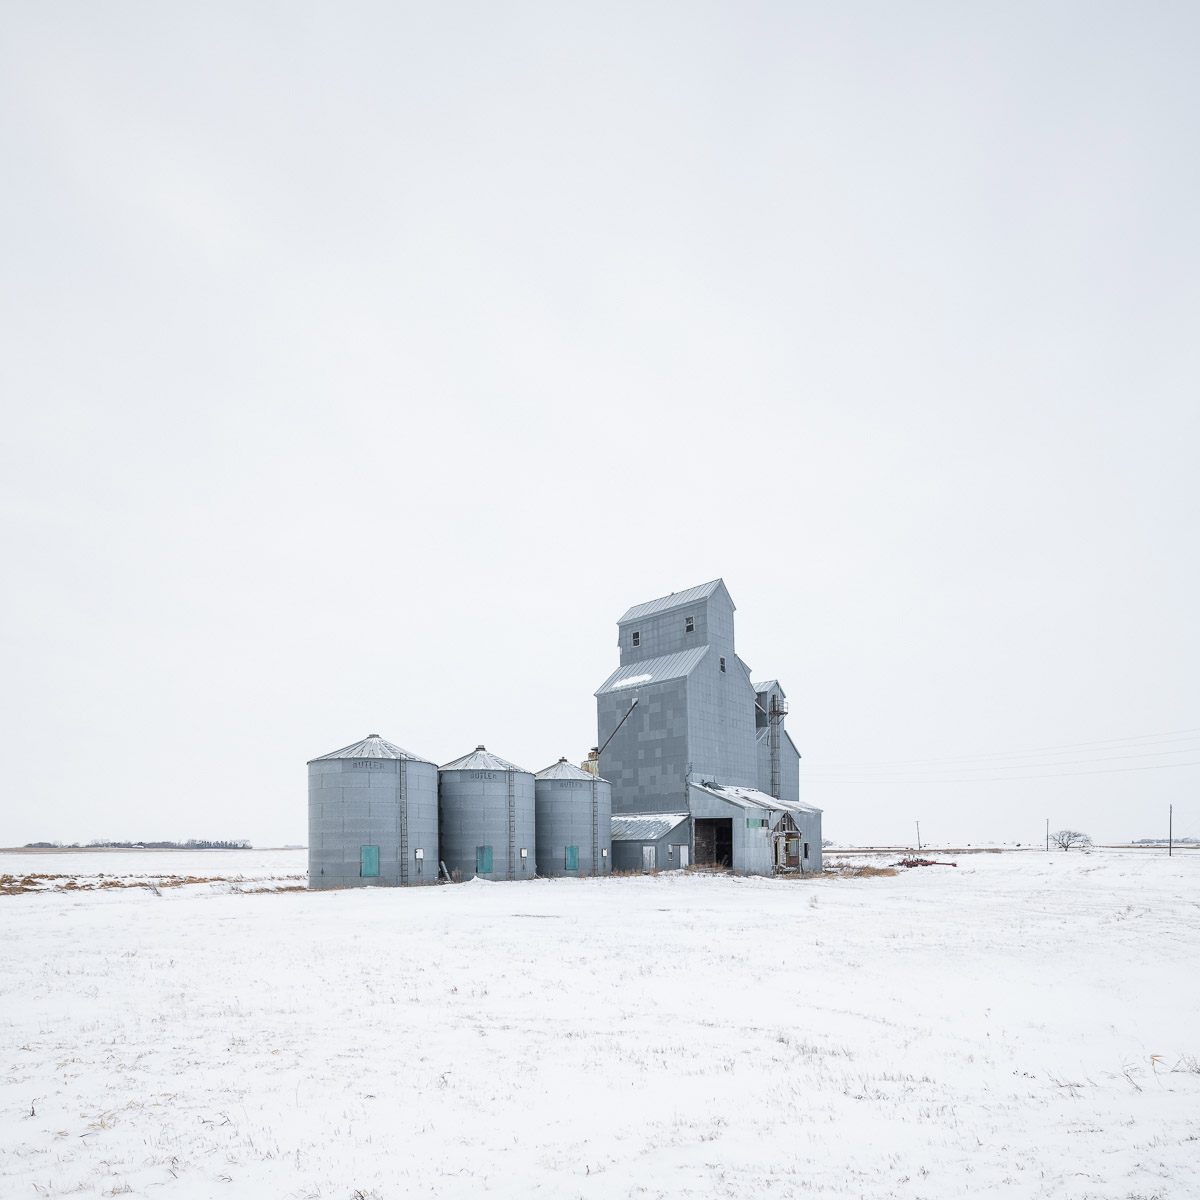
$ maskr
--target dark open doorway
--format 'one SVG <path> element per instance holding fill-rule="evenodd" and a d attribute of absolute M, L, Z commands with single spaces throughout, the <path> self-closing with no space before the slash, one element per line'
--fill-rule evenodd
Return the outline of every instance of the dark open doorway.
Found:
<path fill-rule="evenodd" d="M 695 819 L 695 839 L 696 863 L 700 865 L 715 865 L 727 867 L 731 864 L 732 854 L 732 818 L 723 819 Z"/>

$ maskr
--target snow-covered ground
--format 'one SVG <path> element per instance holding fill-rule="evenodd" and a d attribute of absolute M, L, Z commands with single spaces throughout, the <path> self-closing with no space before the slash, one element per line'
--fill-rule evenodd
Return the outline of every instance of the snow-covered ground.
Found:
<path fill-rule="evenodd" d="M 957 865 L 880 876 L 777 881 L 689 875 L 316 893 L 217 890 L 218 884 L 45 891 L 0 897 L 0 1195 L 135 1195 L 192 1198 L 475 1196 L 622 1197 L 841 1195 L 857 1197 L 1197 1197 L 1200 1186 L 1200 854 L 963 854 Z M 208 851 L 199 867 L 146 852 L 119 866 L 123 878 L 234 875 L 282 883 L 303 874 L 304 852 L 233 852 L 220 870 Z M 50 874 L 49 857 L 1 855 L 0 875 L 32 869 Z M 59 854 L 53 867 L 96 875 L 110 869 Z"/>
<path fill-rule="evenodd" d="M 307 851 L 278 849 L 252 850 L 174 850 L 156 851 L 105 849 L 65 850 L 0 850 L 0 892 L 111 888 L 194 885 L 202 883 L 222 884 L 208 891 L 265 890 L 306 885 Z"/>

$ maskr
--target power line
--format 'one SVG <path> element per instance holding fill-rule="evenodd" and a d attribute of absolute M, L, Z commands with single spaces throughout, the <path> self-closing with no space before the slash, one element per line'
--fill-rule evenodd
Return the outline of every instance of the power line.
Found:
<path fill-rule="evenodd" d="M 1037 755 L 1061 753 L 1093 747 L 1127 748 L 1132 749 L 1139 747 L 1133 745 L 1126 747 L 1121 743 L 1142 743 L 1150 745 L 1183 740 L 1196 740 L 1200 732 L 1200 727 L 1193 729 L 1106 739 L 1041 747 L 1025 750 L 950 756 L 943 758 L 927 758 L 896 760 L 883 760 L 874 764 L 858 763 L 845 765 L 855 767 L 917 765 L 942 762 L 950 763 L 1002 758 L 1017 758 Z"/>
<path fill-rule="evenodd" d="M 1200 766 L 1200 759 L 1189 762 L 1153 764 L 1134 767 L 1106 768 L 1095 770 L 1032 775 L 1008 776 L 996 776 L 992 778 L 909 778 L 891 779 L 880 777 L 862 779 L 813 777 L 802 773 L 802 781 L 835 785 L 958 783 L 985 783 L 1040 779 L 1048 779 L 1087 775 L 1119 773 L 1185 767 Z"/>
<path fill-rule="evenodd" d="M 912 773 L 921 774 L 940 771 L 1003 771 L 1028 769 L 1034 767 L 1049 767 L 1087 765 L 1102 762 L 1122 761 L 1130 759 L 1197 752 L 1200 747 L 1193 745 L 1174 750 L 1162 750 L 1136 754 L 1077 759 L 1059 762 L 1025 763 L 1017 762 L 1007 765 L 1000 763 L 975 767 L 962 765 L 953 765 L 942 767 L 934 765 L 924 768 L 913 767 L 908 771 L 888 771 L 883 764 L 873 767 L 865 764 L 859 767 L 814 767 L 812 774 L 819 775 L 823 772 L 827 773 L 841 771 L 845 772 L 878 770 L 887 773 Z M 1176 764 L 1167 763 L 1161 765 L 1168 766 Z M 954 760 L 942 760 L 950 763 Z"/>

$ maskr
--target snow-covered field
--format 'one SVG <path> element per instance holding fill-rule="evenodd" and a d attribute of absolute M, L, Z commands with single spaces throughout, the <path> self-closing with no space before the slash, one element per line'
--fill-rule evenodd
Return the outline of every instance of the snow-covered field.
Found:
<path fill-rule="evenodd" d="M 84 850 L 0 850 L 0 893 L 73 889 L 195 886 L 213 883 L 208 892 L 228 893 L 232 890 L 269 890 L 306 885 L 307 852 L 303 850 L 179 850 L 157 851 L 88 849 Z"/>
<path fill-rule="evenodd" d="M 0 871 L 141 879 L 242 877 L 230 884 L 44 890 L 0 896 L 0 1196 L 131 1195 L 173 1197 L 469 1197 L 845 1196 L 1196 1197 L 1200 1188 L 1200 853 L 965 854 L 954 868 L 921 868 L 891 876 L 782 881 L 689 875 L 318 893 L 279 891 L 303 876 L 304 852 L 200 852 L 198 865 L 172 853 L 133 852 L 98 867 L 92 856 L 0 854 Z"/>

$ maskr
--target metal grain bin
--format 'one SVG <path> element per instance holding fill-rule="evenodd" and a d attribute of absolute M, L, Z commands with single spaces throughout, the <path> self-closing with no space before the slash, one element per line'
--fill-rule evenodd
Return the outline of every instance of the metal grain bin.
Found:
<path fill-rule="evenodd" d="M 462 879 L 477 875 L 492 880 L 532 879 L 536 871 L 536 843 L 534 775 L 487 751 L 481 744 L 472 752 L 439 768 L 442 859 L 453 876 L 456 871 Z"/>
<path fill-rule="evenodd" d="M 309 889 L 355 886 L 393 886 L 437 882 L 439 856 L 436 764 L 413 755 L 373 733 L 364 740 L 309 761 Z"/>
<path fill-rule="evenodd" d="M 562 759 L 535 775 L 537 850 L 537 873 L 542 876 L 576 876 L 609 874 L 611 870 L 611 788 L 609 782 Z"/>

